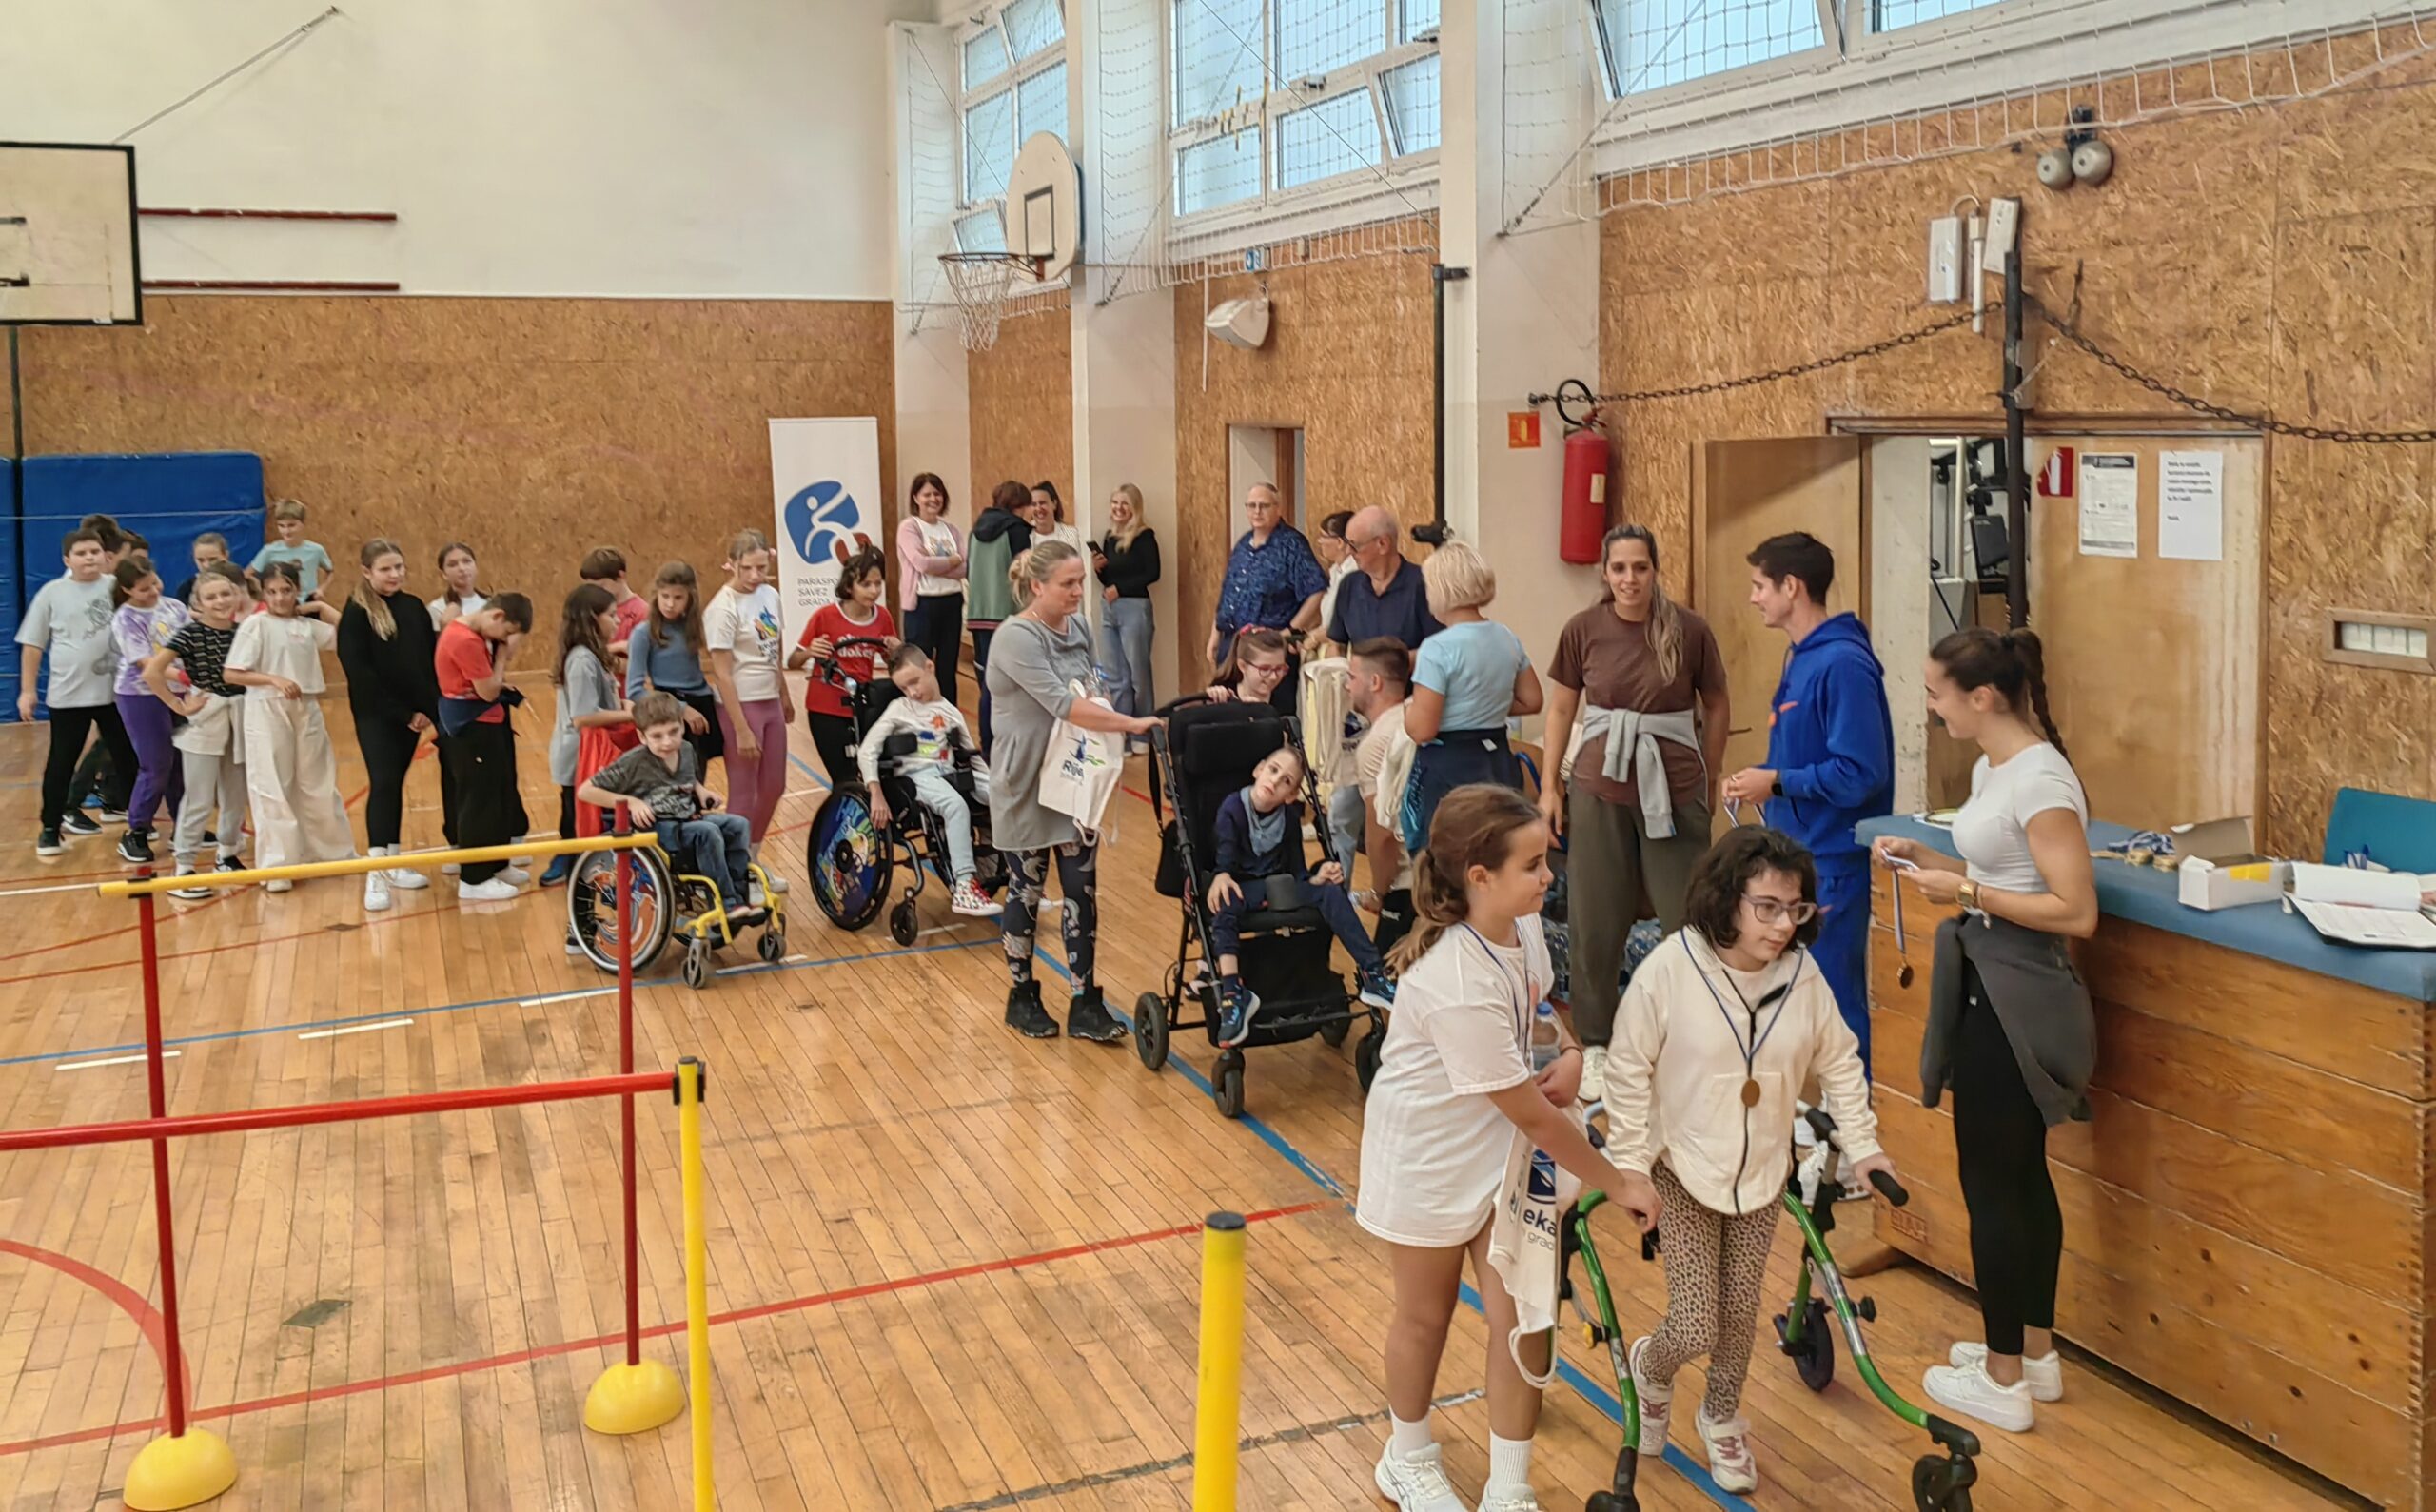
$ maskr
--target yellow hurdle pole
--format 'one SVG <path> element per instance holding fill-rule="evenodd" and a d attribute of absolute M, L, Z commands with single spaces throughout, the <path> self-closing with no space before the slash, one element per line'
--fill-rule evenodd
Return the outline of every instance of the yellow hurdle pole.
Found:
<path fill-rule="evenodd" d="M 695 1512 L 710 1512 L 715 1505 L 710 1390 L 711 1366 L 706 1276 L 706 1232 L 701 1132 L 701 1106 L 706 1070 L 701 1058 L 687 1055 L 678 1062 L 677 1092 L 680 1109 L 680 1142 L 694 1494 Z"/>
<path fill-rule="evenodd" d="M 175 888 L 232 889 L 277 880 L 304 880 L 401 869 L 432 870 L 451 861 L 462 864 L 510 860 L 518 856 L 552 856 L 657 846 L 656 833 L 646 832 L 632 835 L 606 835 L 591 838 L 540 839 L 492 847 L 448 849 L 227 872 L 205 872 L 183 876 L 162 875 L 143 880 L 120 880 L 96 884 L 96 892 L 103 897 L 121 898 L 161 893 Z"/>
<path fill-rule="evenodd" d="M 1238 1472 L 1238 1445 L 1246 1264 L 1246 1224 L 1242 1215 L 1219 1211 L 1205 1221 L 1192 1512 L 1235 1512 Z"/>

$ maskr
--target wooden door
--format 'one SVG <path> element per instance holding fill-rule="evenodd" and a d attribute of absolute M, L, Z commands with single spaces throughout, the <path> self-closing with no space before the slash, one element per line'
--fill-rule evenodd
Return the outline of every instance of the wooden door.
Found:
<path fill-rule="evenodd" d="M 1859 438 L 1826 436 L 1705 442 L 1695 473 L 1693 602 L 1717 638 L 1730 680 L 1731 723 L 1723 771 L 1730 773 L 1762 761 L 1766 751 L 1771 704 L 1788 649 L 1783 634 L 1768 628 L 1749 603 L 1748 552 L 1763 540 L 1786 532 L 1808 531 L 1834 551 L 1838 568 L 1828 604 L 1831 612 L 1865 608 L 1861 447 Z M 1721 811 L 1715 818 L 1719 834 L 1730 822 Z"/>

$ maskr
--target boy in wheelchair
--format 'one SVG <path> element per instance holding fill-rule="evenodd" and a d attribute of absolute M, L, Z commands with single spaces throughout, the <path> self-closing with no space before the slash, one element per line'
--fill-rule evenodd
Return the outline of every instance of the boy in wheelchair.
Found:
<path fill-rule="evenodd" d="M 720 810 L 721 797 L 701 783 L 697 757 L 685 734 L 684 706 L 672 695 L 653 691 L 635 701 L 634 720 L 643 742 L 598 772 L 577 792 L 580 802 L 606 808 L 625 807 L 638 827 L 652 828 L 675 871 L 710 878 L 717 886 L 731 928 L 754 927 L 767 920 L 767 911 L 749 905 L 747 888 L 752 856 L 749 825 L 742 816 Z"/>
<path fill-rule="evenodd" d="M 889 703 L 861 736 L 856 753 L 874 823 L 884 830 L 891 822 L 892 811 L 881 781 L 881 759 L 890 757 L 894 776 L 904 778 L 915 799 L 935 817 L 949 852 L 952 911 L 971 917 L 997 916 L 1002 908 L 977 886 L 972 804 L 988 805 L 990 774 L 978 757 L 961 711 L 942 698 L 933 664 L 923 649 L 907 641 L 894 648 L 888 658 L 889 674 L 900 696 Z M 959 771 L 969 778 L 970 797 L 955 783 Z"/>
<path fill-rule="evenodd" d="M 1261 1001 L 1240 979 L 1238 952 L 1245 915 L 1255 909 L 1295 907 L 1295 893 L 1318 910 L 1357 965 L 1360 1000 L 1376 1008 L 1392 1008 L 1395 990 L 1385 972 L 1385 959 L 1365 930 L 1346 890 L 1344 868 L 1334 860 L 1308 871 L 1302 851 L 1302 805 L 1297 799 L 1306 773 L 1301 749 L 1288 743 L 1262 760 L 1248 785 L 1223 800 L 1216 815 L 1214 870 L 1208 893 L 1210 944 L 1218 958 L 1220 1019 L 1217 1044 L 1228 1048 L 1245 1042 Z"/>

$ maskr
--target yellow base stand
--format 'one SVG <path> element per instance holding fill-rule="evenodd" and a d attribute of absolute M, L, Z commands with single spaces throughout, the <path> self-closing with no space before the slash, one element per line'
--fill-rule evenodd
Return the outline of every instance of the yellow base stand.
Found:
<path fill-rule="evenodd" d="M 670 1423 L 686 1409 L 685 1388 L 674 1369 L 654 1360 L 636 1365 L 617 1364 L 605 1369 L 591 1387 L 585 1403 L 583 1418 L 586 1427 L 602 1434 L 622 1435 L 645 1432 Z"/>
<path fill-rule="evenodd" d="M 185 1436 L 163 1436 L 147 1444 L 137 1455 L 126 1475 L 122 1493 L 125 1505 L 136 1512 L 170 1512 L 210 1501 L 231 1488 L 238 1471 L 232 1451 L 220 1436 L 190 1425 Z"/>

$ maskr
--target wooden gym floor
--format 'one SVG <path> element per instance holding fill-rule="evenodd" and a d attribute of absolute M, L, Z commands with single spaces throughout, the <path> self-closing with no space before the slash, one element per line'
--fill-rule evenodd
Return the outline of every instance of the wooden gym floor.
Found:
<path fill-rule="evenodd" d="M 1017 1041 L 999 1024 L 1005 980 L 992 928 L 950 916 L 933 890 L 916 947 L 830 929 L 808 893 L 800 846 L 822 790 L 807 735 L 795 732 L 797 776 L 771 847 L 794 885 L 789 961 L 737 969 L 697 994 L 663 968 L 637 985 L 638 1065 L 704 1055 L 719 1504 L 743 1509 L 1189 1508 L 1200 1217 L 1221 1208 L 1251 1213 L 1242 1504 L 1247 1508 L 1373 1508 L 1368 1471 L 1385 1436 L 1379 1345 L 1388 1282 L 1342 1200 L 1356 1177 L 1360 1109 L 1348 1054 L 1313 1041 L 1251 1056 L 1247 1121 L 1221 1120 L 1200 1080 L 1212 1056 L 1197 1035 L 1154 1077 L 1128 1048 Z M 172 1146 L 185 1333 L 199 1420 L 229 1439 L 242 1470 L 226 1508 L 682 1508 L 690 1455 L 682 1424 L 626 1441 L 587 1434 L 580 1405 L 621 1323 L 615 1109 L 592 1103 L 196 1139 Z M 353 882 L 162 908 L 170 1110 L 193 1112 L 599 1074 L 616 1069 L 614 991 L 563 951 L 560 893 L 461 911 L 445 882 L 366 916 Z M 119 1482 L 163 1409 L 147 1150 L 132 1146 L 0 1156 L 0 1508 L 117 1508 Z M 47 863 L 32 855 L 43 733 L 0 728 L 0 1127 L 137 1117 L 145 1111 L 135 910 L 85 890 L 111 875 L 114 829 Z M 1991 1435 L 1978 1504 L 2002 1509 L 2350 1505 L 2128 1384 L 2083 1368 L 2032 1436 Z M 1748 1398 L 1768 1508 L 1902 1508 L 1922 1439 L 1876 1407 L 1846 1372 L 1817 1397 L 1762 1347 Z M 1138 764 L 1102 874 L 1101 976 L 1119 1010 L 1162 979 L 1178 915 L 1149 885 L 1155 847 Z M 674 1110 L 640 1105 L 645 1347 L 683 1365 Z M 1858 1283 L 1881 1306 L 1872 1344 L 1899 1390 L 1974 1320 L 1967 1295 L 1915 1270 Z M 1620 1432 L 1594 1399 L 1565 1385 L 1551 1392 L 1535 1478 L 1552 1512 L 1601 1484 Z M 1464 1312 L 1442 1373 L 1440 1431 L 1458 1487 L 1475 1495 L 1485 1471 L 1484 1328 Z M 1644 1507 L 1742 1506 L 1683 1474 L 1690 1411 L 1677 1422 L 1678 1464 L 1642 1477 Z M 546 686 L 518 717 L 531 814 L 548 825 Z M 1661 1301 L 1656 1270 L 1618 1262 L 1628 1327 L 1644 1332 Z M 408 845 L 438 845 L 436 779 L 426 759 L 409 786 Z M 363 781 L 342 696 L 324 704 L 351 800 Z M 1604 1365 L 1567 1332 L 1576 1381 L 1602 1379 Z M 1773 1295 L 1791 1286 L 1791 1226 L 1780 1229 Z"/>

